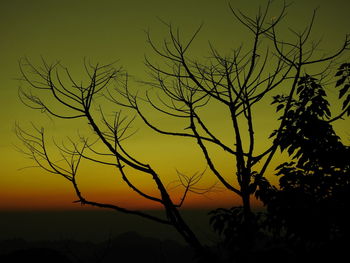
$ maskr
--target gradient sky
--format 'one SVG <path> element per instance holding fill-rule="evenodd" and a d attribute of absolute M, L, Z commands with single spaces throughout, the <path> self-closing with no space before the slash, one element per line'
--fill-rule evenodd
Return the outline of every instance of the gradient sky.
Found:
<path fill-rule="evenodd" d="M 184 35 L 188 36 L 203 22 L 204 26 L 191 51 L 194 57 L 208 54 L 208 40 L 219 49 L 226 52 L 241 43 L 249 43 L 246 30 L 236 23 L 229 11 L 226 0 L 181 0 L 175 1 L 153 0 L 144 1 L 130 0 L 126 1 L 112 0 L 73 0 L 48 1 L 40 0 L 0 0 L 0 108 L 0 135 L 0 210 L 23 209 L 73 208 L 74 195 L 69 183 L 62 178 L 47 173 L 39 169 L 20 169 L 31 164 L 25 157 L 16 151 L 14 145 L 20 145 L 12 131 L 16 121 L 25 127 L 31 122 L 48 126 L 51 130 L 50 136 L 62 138 L 64 132 L 71 129 L 71 124 L 59 122 L 52 123 L 48 118 L 22 105 L 17 97 L 19 71 L 18 60 L 25 56 L 38 63 L 41 56 L 51 63 L 58 59 L 73 71 L 79 80 L 84 57 L 96 62 L 107 63 L 117 60 L 132 75 L 140 79 L 146 78 L 144 63 L 144 54 L 152 56 L 152 52 L 147 45 L 144 30 L 148 29 L 157 41 L 165 36 L 165 31 L 157 17 L 179 26 Z M 136 152 L 138 157 L 154 166 L 161 174 L 170 178 L 165 182 L 171 182 L 176 174 L 176 168 L 189 174 L 205 169 L 205 163 L 194 143 L 157 135 L 149 131 L 144 127 L 140 127 L 140 131 L 130 141 L 130 150 Z M 299 29 L 308 22 L 314 8 L 319 7 L 313 36 L 318 39 L 322 36 L 323 42 L 322 47 L 326 50 L 336 49 L 341 44 L 345 34 L 350 32 L 350 22 L 349 18 L 350 2 L 342 0 L 295 0 L 288 12 L 288 17 L 282 25 Z M 105 169 L 98 169 L 88 165 L 83 167 L 81 174 L 83 191 L 89 199 L 110 200 L 133 207 L 153 207 L 126 191 L 117 180 L 115 172 Z M 231 194 L 222 192 L 208 196 L 192 196 L 188 203 L 189 207 L 200 206 L 232 205 L 235 201 Z M 263 0 L 230 0 L 231 5 L 253 15 Z M 256 118 L 261 127 L 271 127 L 274 123 L 270 117 L 271 110 L 262 110 Z M 261 128 L 259 138 L 261 147 L 271 131 Z M 349 124 L 344 122 L 339 125 L 340 135 L 346 136 Z M 209 185 L 216 181 L 207 173 L 204 179 L 203 185 Z M 221 169 L 228 169 L 229 165 L 224 159 L 220 159 Z M 148 181 L 140 181 L 148 190 L 152 192 Z M 214 118 L 213 125 L 220 125 L 221 118 Z M 213 109 L 212 116 L 217 116 L 219 109 Z M 281 1 L 275 1 L 277 8 Z"/>

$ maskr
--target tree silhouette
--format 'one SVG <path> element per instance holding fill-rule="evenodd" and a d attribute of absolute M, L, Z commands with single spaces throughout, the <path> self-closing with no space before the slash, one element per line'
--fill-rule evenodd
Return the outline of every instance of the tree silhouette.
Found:
<path fill-rule="evenodd" d="M 146 124 L 156 132 L 171 136 L 180 136 L 196 140 L 209 168 L 225 188 L 242 199 L 242 212 L 237 213 L 243 217 L 237 221 L 244 223 L 245 235 L 240 235 L 248 248 L 250 236 L 254 236 L 255 223 L 256 219 L 251 210 L 251 197 L 261 187 L 268 187 L 269 183 L 265 175 L 268 167 L 287 134 L 285 130 L 288 125 L 290 112 L 294 105 L 294 96 L 299 93 L 297 89 L 304 73 L 314 66 L 325 67 L 327 71 L 319 73 L 323 75 L 330 71 L 329 64 L 339 57 L 349 46 L 350 42 L 347 36 L 341 47 L 331 55 L 319 54 L 317 50 L 318 44 L 311 41 L 310 36 L 314 23 L 316 12 L 312 15 L 310 23 L 301 33 L 290 29 L 294 42 L 289 42 L 279 38 L 278 27 L 285 16 L 288 5 L 284 4 L 278 16 L 270 19 L 270 0 L 264 9 L 260 9 L 255 17 L 250 17 L 230 6 L 233 15 L 251 34 L 252 44 L 234 49 L 230 55 L 223 55 L 211 45 L 209 59 L 203 62 L 192 59 L 189 54 L 191 45 L 200 31 L 201 27 L 186 41 L 182 40 L 181 33 L 170 24 L 164 23 L 168 30 L 169 36 L 160 47 L 152 39 L 148 32 L 148 41 L 155 52 L 164 63 L 154 62 L 146 58 L 146 64 L 153 77 L 153 81 L 145 83 L 152 85 L 155 89 L 146 91 L 142 101 L 140 92 L 135 95 L 129 89 L 121 90 L 120 94 L 126 98 L 128 103 L 123 105 L 134 109 Z M 283 96 L 276 99 L 283 99 L 286 104 L 279 104 L 277 111 L 284 111 L 279 120 L 279 125 L 271 138 L 271 145 L 264 149 L 257 147 L 257 137 L 259 133 L 254 118 L 257 113 L 259 104 L 265 104 L 266 97 L 273 95 L 277 89 L 283 89 Z M 178 119 L 181 127 L 186 127 L 184 132 L 172 131 L 151 121 L 150 114 L 144 111 L 141 105 L 145 100 L 153 109 L 167 118 Z M 220 138 L 220 132 L 211 126 L 210 119 L 206 118 L 205 108 L 216 107 L 222 109 L 221 115 L 229 122 L 229 126 L 222 125 L 221 129 L 230 130 L 233 138 Z M 213 157 L 216 153 L 215 148 L 225 152 L 233 165 L 230 175 L 218 166 Z M 323 111 L 322 96 L 317 96 L 313 105 Z M 213 225 L 218 225 L 214 222 L 223 215 L 219 209 L 217 218 L 214 211 Z M 345 106 L 335 119 L 340 118 L 349 108 Z"/>
<path fill-rule="evenodd" d="M 292 101 L 287 120 L 283 128 L 279 148 L 287 151 L 294 161 L 283 163 L 277 167 L 277 174 L 280 178 L 280 189 L 273 189 L 262 198 L 266 204 L 272 221 L 272 225 L 278 229 L 276 233 L 281 234 L 286 238 L 309 244 L 318 245 L 342 238 L 349 235 L 348 224 L 344 223 L 349 219 L 345 209 L 348 207 L 350 180 L 349 146 L 344 145 L 336 134 L 331 123 L 344 114 L 350 115 L 347 106 L 349 102 L 345 100 L 342 106 L 342 113 L 335 118 L 331 118 L 331 113 L 324 88 L 320 85 L 320 81 L 308 75 L 300 78 L 297 91 L 298 99 Z M 342 85 L 349 76 L 348 69 L 348 64 L 342 64 L 336 75 L 341 77 L 336 83 L 336 87 Z M 339 99 L 343 98 L 348 90 L 346 82 L 339 92 Z M 284 97 L 276 96 L 274 101 L 282 105 L 286 103 Z"/>
<path fill-rule="evenodd" d="M 195 186 L 201 176 L 197 174 L 191 177 L 180 173 L 180 180 L 185 188 L 182 200 L 179 204 L 174 203 L 164 185 L 162 178 L 151 165 L 140 161 L 123 146 L 130 133 L 131 119 L 124 117 L 120 111 L 113 113 L 113 119 L 109 118 L 98 102 L 101 98 L 133 111 L 149 127 L 157 133 L 188 138 L 196 141 L 210 170 L 227 190 L 241 198 L 243 206 L 227 210 L 214 210 L 211 221 L 215 229 L 225 234 L 227 239 L 244 251 L 250 248 L 259 228 L 260 217 L 252 213 L 251 204 L 252 194 L 266 203 L 269 209 L 275 209 L 275 193 L 285 193 L 285 189 L 293 188 L 308 177 L 316 178 L 317 182 L 309 182 L 308 190 L 314 199 L 318 195 L 322 197 L 329 192 L 326 174 L 343 173 L 343 162 L 334 155 L 344 156 L 348 152 L 334 132 L 330 123 L 349 113 L 350 94 L 344 99 L 342 111 L 332 118 L 324 90 L 314 74 L 305 75 L 309 68 L 316 66 L 327 68 L 319 76 L 333 69 L 329 65 L 349 48 L 350 42 L 347 37 L 339 50 L 327 55 L 316 53 L 317 45 L 310 41 L 310 34 L 314 23 L 315 13 L 306 29 L 300 33 L 291 30 L 295 42 L 288 42 L 279 38 L 278 27 L 285 16 L 288 5 L 284 4 L 279 15 L 269 20 L 271 0 L 264 9 L 259 9 L 256 16 L 252 18 L 230 6 L 234 18 L 251 33 L 253 43 L 233 50 L 230 55 L 224 56 L 211 45 L 211 56 L 207 61 L 201 62 L 191 59 L 188 55 L 191 45 L 200 31 L 201 27 L 186 41 L 182 41 L 181 34 L 170 24 L 164 23 L 168 30 L 170 39 L 164 41 L 162 47 L 158 46 L 147 32 L 148 42 L 161 61 L 159 65 L 146 57 L 146 64 L 154 79 L 143 83 L 152 86 L 151 90 L 134 92 L 129 88 L 128 75 L 121 69 L 115 69 L 113 64 L 99 66 L 84 63 L 89 82 L 84 85 L 74 79 L 69 71 L 58 63 L 49 65 L 44 60 L 41 67 L 34 66 L 27 58 L 19 61 L 23 79 L 28 85 L 28 90 L 21 89 L 19 95 L 24 104 L 56 118 L 68 120 L 84 119 L 94 134 L 93 139 L 80 136 L 81 143 L 70 140 L 70 146 L 57 146 L 66 165 L 56 162 L 47 149 L 44 129 L 35 128 L 35 135 L 17 126 L 17 134 L 24 144 L 28 155 L 42 168 L 51 173 L 61 175 L 71 183 L 80 203 L 137 215 L 157 222 L 173 226 L 198 253 L 205 253 L 203 246 L 181 216 L 179 209 L 188 192 L 197 190 Z M 129 209 L 113 204 L 100 203 L 86 199 L 80 189 L 77 180 L 78 167 L 83 159 L 101 165 L 115 166 L 126 185 L 142 197 L 161 205 L 165 214 L 165 218 L 159 218 L 143 212 Z M 256 145 L 258 131 L 254 119 L 258 104 L 266 105 L 266 99 L 278 92 L 284 93 L 274 97 L 274 103 L 278 103 L 277 111 L 282 113 L 277 128 L 269 139 L 272 143 L 265 149 L 260 149 Z M 278 192 L 269 182 L 265 174 L 278 149 L 286 150 L 298 160 L 297 166 L 293 163 L 282 164 L 279 168 L 282 192 Z M 221 139 L 201 111 L 212 107 L 221 107 L 226 120 L 230 123 L 229 128 L 223 124 L 222 129 L 229 129 L 233 138 Z M 144 110 L 143 104 L 149 104 L 154 111 L 174 120 L 182 120 L 178 131 L 170 131 L 152 122 L 149 113 Z M 131 168 L 152 179 L 159 196 L 151 196 L 131 181 L 128 172 Z M 212 145 L 224 151 L 230 158 L 232 166 L 229 176 L 224 174 L 213 159 Z M 344 98 L 349 89 L 349 64 L 340 66 L 338 86 L 343 85 L 339 97 Z M 108 88 L 111 82 L 117 83 L 116 94 Z M 323 176 L 303 176 L 306 170 L 313 175 L 321 172 Z M 96 144 L 103 144 L 105 151 L 101 152 L 95 148 Z M 322 133 L 321 140 L 315 134 L 314 126 Z M 67 83 L 62 79 L 60 68 L 66 73 Z M 99 116 L 103 122 L 96 121 Z M 317 184 L 317 189 L 312 188 Z"/>
<path fill-rule="evenodd" d="M 345 97 L 340 114 L 332 118 L 331 112 L 325 89 L 319 80 L 307 74 L 299 79 L 295 98 L 292 99 L 285 123 L 281 130 L 281 134 L 278 146 L 282 152 L 286 151 L 292 161 L 281 163 L 276 169 L 276 174 L 279 178 L 279 187 L 273 186 L 265 181 L 256 192 L 256 196 L 266 205 L 266 211 L 253 214 L 253 224 L 249 224 L 248 231 L 242 207 L 236 207 L 229 209 L 220 208 L 212 211 L 211 223 L 218 233 L 223 236 L 223 244 L 225 248 L 229 248 L 231 255 L 240 262 L 246 262 L 247 248 L 252 255 L 256 249 L 256 242 L 268 239 L 270 243 L 263 245 L 263 250 L 276 245 L 286 244 L 297 256 L 303 256 L 307 253 L 313 261 L 317 259 L 324 261 L 344 257 L 349 243 L 349 223 L 350 218 L 347 212 L 349 206 L 350 174 L 350 147 L 343 144 L 331 124 L 345 115 L 349 116 L 347 96 L 349 79 L 349 63 L 344 63 L 339 68 L 336 75 L 340 77 L 336 82 L 336 88 L 340 88 L 339 93 L 339 100 Z M 277 111 L 285 107 L 288 101 L 288 97 L 281 95 L 275 95 L 272 104 L 277 104 Z M 248 232 L 252 238 L 246 246 Z M 270 136 L 276 138 L 276 130 Z M 286 257 L 287 251 L 279 251 Z"/>
<path fill-rule="evenodd" d="M 27 58 L 19 62 L 23 78 L 32 90 L 36 90 L 47 93 L 42 98 L 27 90 L 20 89 L 20 98 L 29 108 L 37 109 L 57 118 L 69 120 L 83 118 L 94 133 L 95 138 L 87 138 L 80 135 L 80 143 L 69 139 L 70 146 L 56 144 L 64 163 L 60 162 L 56 157 L 51 155 L 47 145 L 44 128 L 39 129 L 34 126 L 34 133 L 30 133 L 16 125 L 17 136 L 23 143 L 25 147 L 23 152 L 35 161 L 39 167 L 51 173 L 62 176 L 71 183 L 78 198 L 77 203 L 85 204 L 97 207 L 113 209 L 117 211 L 136 215 L 164 224 L 173 226 L 193 248 L 200 252 L 203 248 L 198 239 L 182 218 L 178 210 L 181 204 L 175 204 L 171 199 L 166 188 L 157 172 L 148 164 L 140 162 L 124 149 L 122 141 L 128 137 L 128 130 L 132 121 L 122 116 L 120 112 L 116 112 L 111 122 L 109 122 L 100 107 L 98 111 L 102 117 L 102 124 L 96 121 L 96 114 L 92 107 L 95 99 L 108 85 L 112 80 L 123 78 L 122 69 L 114 69 L 112 65 L 94 66 L 84 63 L 89 80 L 87 85 L 78 84 L 72 77 L 68 69 L 64 68 L 69 84 L 65 83 L 60 75 L 59 64 L 49 65 L 43 60 L 43 67 L 36 67 L 30 63 Z M 164 208 L 165 217 L 161 218 L 139 211 L 132 210 L 113 204 L 101 203 L 87 200 L 79 187 L 77 176 L 80 164 L 83 159 L 102 165 L 113 166 L 118 169 L 122 179 L 129 188 L 144 198 L 160 204 Z M 158 191 L 159 197 L 149 195 L 131 181 L 125 171 L 126 167 L 141 172 L 145 176 L 152 178 L 155 187 Z M 198 178 L 193 178 L 182 175 L 187 180 L 181 180 L 185 184 L 185 193 L 192 190 L 194 180 L 198 182 Z M 102 152 L 96 149 L 97 143 L 102 143 L 106 149 Z M 49 107 L 45 100 L 55 103 L 55 106 Z"/>

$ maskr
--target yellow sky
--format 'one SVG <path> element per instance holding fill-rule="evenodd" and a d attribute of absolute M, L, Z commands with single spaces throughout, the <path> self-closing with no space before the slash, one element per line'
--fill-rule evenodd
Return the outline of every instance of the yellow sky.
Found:
<path fill-rule="evenodd" d="M 99 1 L 77 0 L 46 1 L 42 0 L 0 0 L 0 107 L 1 133 L 0 148 L 0 209 L 72 208 L 75 198 L 69 182 L 38 169 L 20 169 L 32 164 L 12 146 L 20 144 L 13 133 L 15 121 L 28 128 L 30 122 L 47 126 L 51 137 L 64 138 L 66 130 L 72 133 L 74 125 L 66 122 L 52 122 L 38 112 L 28 109 L 20 103 L 17 95 L 19 71 L 18 60 L 25 55 L 35 63 L 40 61 L 41 56 L 50 62 L 59 60 L 73 71 L 78 79 L 82 78 L 83 58 L 85 57 L 95 62 L 108 63 L 115 60 L 131 74 L 139 79 L 145 79 L 144 55 L 154 56 L 147 45 L 144 30 L 149 29 L 156 42 L 166 36 L 166 32 L 157 17 L 179 26 L 184 35 L 188 36 L 203 22 L 204 26 L 191 50 L 194 57 L 201 58 L 209 53 L 208 41 L 225 53 L 242 43 L 250 43 L 247 31 L 234 21 L 224 0 L 190 0 L 169 1 L 155 0 L 143 1 L 139 0 L 121 1 L 103 0 Z M 167 185 L 176 180 L 176 169 L 189 174 L 205 169 L 206 165 L 199 150 L 193 141 L 161 136 L 153 133 L 140 124 L 140 130 L 126 145 L 143 161 L 149 163 L 159 172 Z M 339 46 L 350 28 L 349 14 L 350 2 L 342 0 L 294 0 L 283 26 L 302 29 L 314 8 L 319 7 L 314 33 L 315 39 L 323 38 L 322 47 L 326 50 L 331 50 Z M 85 165 L 79 174 L 84 192 L 90 197 L 106 201 L 111 200 L 137 207 L 154 207 L 132 194 L 128 194 L 116 172 L 109 169 Z M 273 108 L 260 107 L 256 116 L 259 145 L 262 148 L 269 143 L 266 138 L 273 128 L 274 122 L 270 116 L 274 112 Z M 190 207 L 196 207 L 223 205 L 233 205 L 235 198 L 225 191 L 204 196 L 192 196 L 188 203 Z M 262 1 L 233 0 L 229 3 L 252 15 Z M 220 128 L 224 119 L 220 118 L 220 109 L 214 107 L 209 115 L 212 126 Z M 234 166 L 218 153 L 217 158 L 221 170 L 228 174 Z M 137 175 L 132 175 L 148 192 L 153 193 L 150 181 L 138 179 Z M 203 186 L 214 184 L 216 180 L 208 172 L 204 175 Z M 339 125 L 340 134 L 347 137 L 349 124 L 344 122 Z M 158 120 L 166 126 L 174 125 L 167 120 Z M 222 136 L 228 139 L 230 135 L 218 128 Z M 180 199 L 179 193 L 174 190 L 175 199 Z M 280 161 L 276 157 L 275 164 Z"/>

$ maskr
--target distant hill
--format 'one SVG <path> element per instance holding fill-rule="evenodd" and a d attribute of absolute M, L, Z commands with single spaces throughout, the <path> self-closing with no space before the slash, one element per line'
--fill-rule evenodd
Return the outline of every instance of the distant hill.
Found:
<path fill-rule="evenodd" d="M 140 235 L 135 232 L 126 232 L 109 240 L 98 243 L 86 242 L 70 240 L 52 241 L 35 241 L 29 242 L 22 239 L 4 240 L 0 242 L 0 262 L 4 263 L 21 262 L 34 262 L 39 263 L 44 262 L 57 263 L 55 262 L 66 263 L 84 263 L 97 262 L 101 263 L 118 262 L 138 262 L 171 263 L 179 262 L 188 263 L 193 262 L 193 254 L 190 248 L 171 240 L 160 240 L 153 238 L 145 237 Z"/>

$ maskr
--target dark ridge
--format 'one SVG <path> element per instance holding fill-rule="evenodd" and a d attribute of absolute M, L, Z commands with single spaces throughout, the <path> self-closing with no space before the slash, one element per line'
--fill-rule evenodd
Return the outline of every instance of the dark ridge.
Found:
<path fill-rule="evenodd" d="M 97 262 L 101 263 L 118 262 L 137 262 L 172 263 L 181 262 L 186 263 L 194 262 L 194 256 L 190 248 L 171 240 L 159 240 L 155 238 L 145 237 L 133 232 L 127 232 L 120 235 L 100 243 L 85 242 L 72 240 L 50 241 L 37 241 L 29 242 L 22 239 L 4 240 L 0 242 L 0 262 L 5 263 L 32 261 L 36 263 L 45 262 L 55 263 L 56 262 L 64 263 Z"/>

